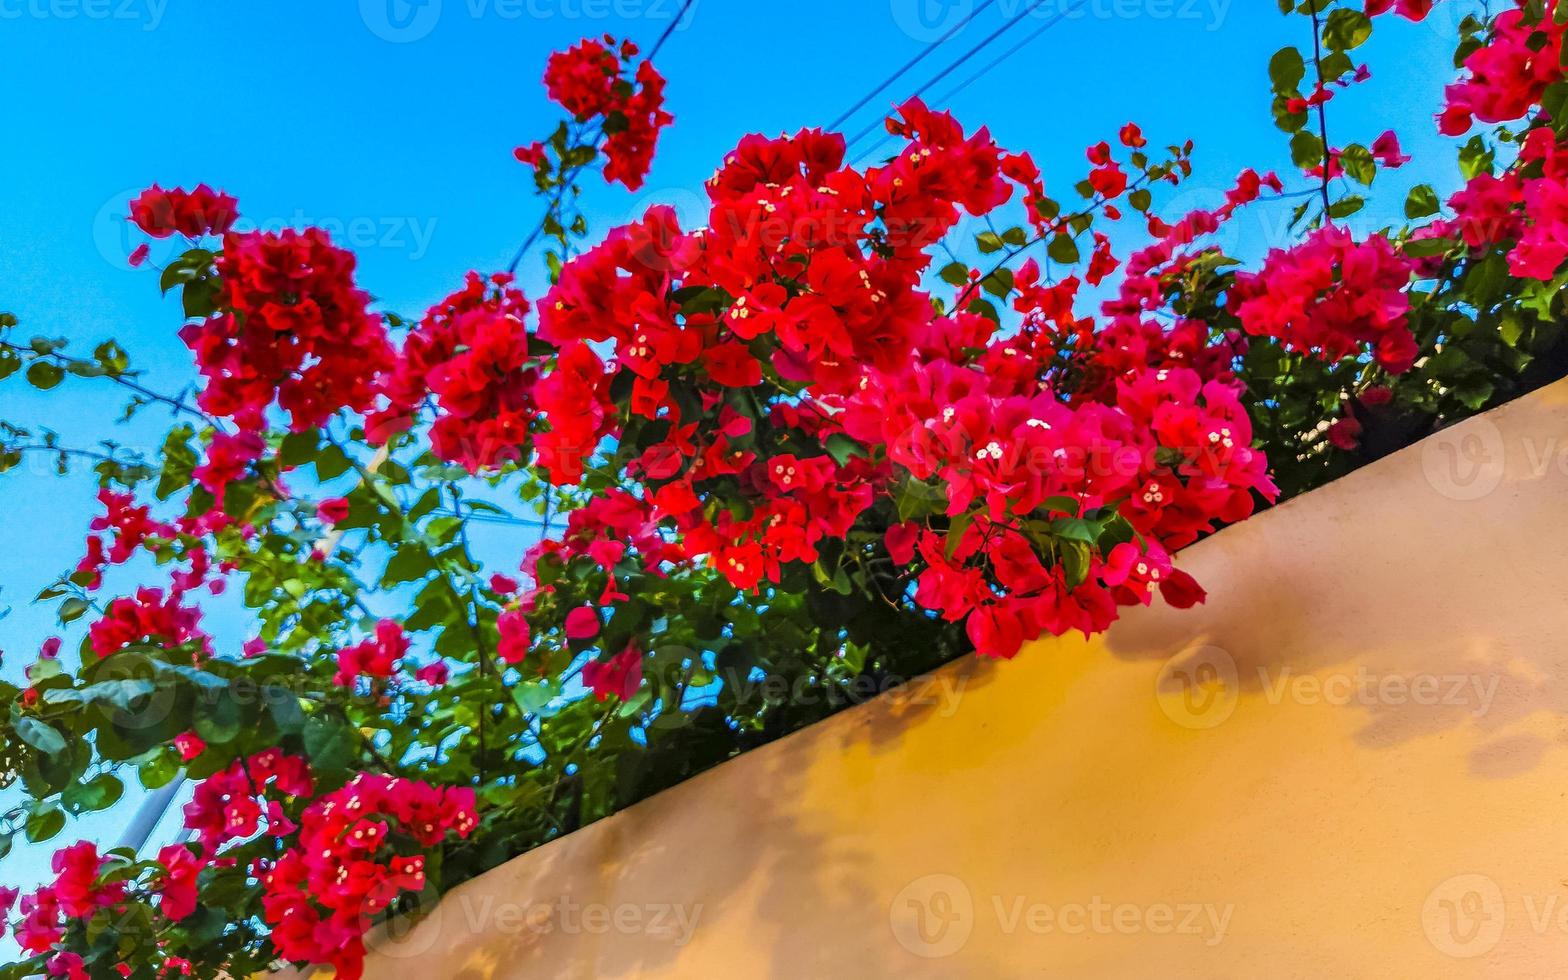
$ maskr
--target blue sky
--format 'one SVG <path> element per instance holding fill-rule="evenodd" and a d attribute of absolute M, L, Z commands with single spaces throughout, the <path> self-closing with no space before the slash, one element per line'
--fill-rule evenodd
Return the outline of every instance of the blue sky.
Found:
<path fill-rule="evenodd" d="M 0 55 L 8 74 L 7 138 L 0 154 L 0 307 L 21 317 L 22 333 L 120 339 L 155 388 L 175 391 L 193 379 L 174 304 L 160 300 L 154 272 L 128 270 L 123 259 L 137 242 L 123 223 L 127 199 L 154 180 L 170 187 L 205 181 L 236 195 L 247 218 L 263 226 L 321 224 L 360 253 L 360 282 L 389 309 L 416 316 L 460 282 L 465 270 L 501 268 L 541 213 L 511 147 L 548 134 L 558 117 L 538 84 L 548 52 L 605 31 L 649 43 L 669 25 L 679 0 L 268 0 L 0 0 Z M 1032 151 L 1057 194 L 1084 175 L 1083 148 L 1136 119 L 1156 145 L 1193 138 L 1198 173 L 1178 199 L 1182 207 L 1212 206 L 1242 167 L 1277 168 L 1295 188 L 1283 139 L 1271 124 L 1265 67 L 1270 54 L 1284 43 L 1309 43 L 1301 22 L 1262 0 L 1070 0 L 996 0 L 941 49 L 845 125 L 852 133 L 1010 18 L 1037 4 L 1019 25 L 927 94 L 939 95 L 1054 17 L 1056 26 L 947 105 L 970 125 L 988 124 L 1004 146 Z M 667 131 L 646 189 L 634 195 L 591 180 L 583 202 L 595 228 L 630 219 L 651 203 L 676 203 L 688 217 L 719 157 L 747 132 L 775 133 L 827 123 L 981 0 L 699 0 L 658 59 L 677 124 Z M 1453 154 L 1442 153 L 1430 117 L 1449 78 L 1456 16 L 1476 3 L 1447 0 L 1427 25 L 1381 20 L 1378 37 L 1359 52 L 1376 77 L 1332 104 L 1331 141 L 1367 143 L 1392 125 L 1423 167 L 1380 179 L 1371 214 L 1387 220 L 1415 180 L 1454 185 Z M 51 627 L 52 613 L 27 601 L 78 557 L 94 494 L 86 480 L 59 481 L 34 464 L 0 477 L 0 604 L 15 607 L 0 624 L 1 676 L 15 680 Z M 143 447 L 157 444 L 168 419 L 153 413 L 117 429 L 118 393 L 73 379 L 46 399 L 17 380 L 0 387 L 0 419 L 55 427 L 71 445 L 109 437 Z M 1251 254 L 1280 241 L 1287 204 L 1271 204 L 1240 222 L 1234 248 Z M 45 848 L 21 849 L 0 863 L 0 883 L 33 885 L 47 865 Z M 114 839 L 129 803 L 68 827 L 62 839 Z M 513 565 L 524 541 L 506 528 L 488 529 L 480 550 L 497 565 Z"/>

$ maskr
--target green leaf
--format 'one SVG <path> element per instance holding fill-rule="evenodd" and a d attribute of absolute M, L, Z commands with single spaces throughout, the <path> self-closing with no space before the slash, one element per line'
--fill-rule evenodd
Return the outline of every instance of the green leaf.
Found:
<path fill-rule="evenodd" d="M 1076 498 L 1068 496 L 1054 496 L 1045 499 L 1041 504 L 1040 510 L 1048 512 L 1063 512 L 1076 515 L 1079 513 L 1080 501 Z"/>
<path fill-rule="evenodd" d="M 90 609 L 90 603 L 85 599 L 73 596 L 62 603 L 58 611 L 59 622 L 63 624 L 71 623 L 78 619 Z"/>
<path fill-rule="evenodd" d="M 1457 243 L 1451 240 L 1440 238 L 1427 238 L 1408 241 L 1402 245 L 1401 250 L 1407 256 L 1413 258 L 1424 258 L 1443 254 L 1455 247 Z"/>
<path fill-rule="evenodd" d="M 983 254 L 990 254 L 1001 250 L 1007 246 L 996 232 L 986 231 L 976 235 L 976 245 Z"/>
<path fill-rule="evenodd" d="M 305 432 L 291 433 L 284 437 L 280 446 L 279 457 L 280 461 L 287 466 L 293 467 L 302 466 L 314 460 L 319 444 L 319 434 L 315 429 Z"/>
<path fill-rule="evenodd" d="M 329 444 L 322 447 L 316 458 L 316 469 L 318 478 L 324 481 L 332 480 L 346 472 L 350 469 L 351 463 L 348 457 L 341 448 L 334 444 Z"/>
<path fill-rule="evenodd" d="M 29 842 L 39 843 L 52 839 L 63 829 L 66 821 L 66 814 L 55 802 L 44 804 L 35 804 L 33 809 L 26 822 L 26 837 Z"/>
<path fill-rule="evenodd" d="M 996 307 L 988 300 L 977 298 L 972 300 L 966 308 L 966 312 L 976 314 L 984 317 L 996 324 L 1000 325 L 1001 319 Z"/>
<path fill-rule="evenodd" d="M 65 751 L 67 742 L 57 729 L 51 725 L 38 719 L 27 716 L 21 716 L 13 719 L 12 727 L 21 740 L 43 754 L 53 756 Z"/>
<path fill-rule="evenodd" d="M 831 434 L 825 444 L 825 448 L 829 454 L 840 467 L 847 465 L 850 459 L 859 457 L 863 458 L 868 456 L 866 448 L 857 441 L 843 433 Z"/>
<path fill-rule="evenodd" d="M 1276 93 L 1284 95 L 1294 95 L 1299 91 L 1299 87 L 1305 76 L 1305 61 L 1300 51 L 1294 47 L 1287 46 L 1276 52 L 1269 62 L 1269 75 Z"/>
<path fill-rule="evenodd" d="M 939 277 L 945 282 L 955 287 L 962 287 L 968 285 L 968 279 L 969 269 L 964 263 L 954 261 L 943 267 L 939 272 Z"/>
<path fill-rule="evenodd" d="M 154 693 L 156 687 L 150 680 L 133 678 L 100 681 L 80 689 L 57 689 L 49 691 L 44 695 L 45 703 L 107 704 L 121 710 L 130 711 L 136 699 Z"/>
<path fill-rule="evenodd" d="M 141 764 L 138 770 L 138 777 L 143 787 L 149 790 L 157 789 L 168 784 L 179 774 L 180 766 L 170 752 L 160 750 Z"/>
<path fill-rule="evenodd" d="M 946 536 L 944 549 L 946 557 L 952 558 L 961 543 L 964 534 L 973 521 L 976 513 L 972 511 L 966 511 L 952 518 L 948 532 Z"/>
<path fill-rule="evenodd" d="M 244 727 L 243 715 L 239 704 L 231 690 L 226 689 L 213 695 L 209 694 L 198 700 L 194 723 L 196 733 L 205 741 L 214 745 L 225 745 L 238 737 Z"/>
<path fill-rule="evenodd" d="M 155 492 L 158 499 L 165 500 L 190 485 L 198 457 L 189 443 L 195 432 L 189 425 L 180 425 L 170 431 L 163 445 L 163 465 L 158 485 Z"/>
<path fill-rule="evenodd" d="M 1438 198 L 1433 188 L 1429 185 L 1422 184 L 1411 189 L 1405 204 L 1405 213 L 1407 218 L 1416 219 L 1437 213 L 1440 207 Z"/>
<path fill-rule="evenodd" d="M 65 375 L 63 369 L 50 362 L 40 360 L 33 363 L 26 372 L 27 379 L 34 387 L 40 390 L 50 390 L 59 385 Z"/>
<path fill-rule="evenodd" d="M 1372 35 L 1372 21 L 1364 12 L 1343 6 L 1329 14 L 1323 29 L 1323 40 L 1332 51 L 1348 51 L 1360 46 Z"/>
<path fill-rule="evenodd" d="M 73 815 L 79 815 L 85 812 L 100 811 L 113 806 L 123 795 L 124 788 L 122 783 L 113 773 L 104 773 L 87 782 L 75 783 L 63 792 L 61 800 L 65 808 Z"/>
<path fill-rule="evenodd" d="M 999 298 L 1005 299 L 1012 292 L 1014 284 L 1014 273 L 1006 267 L 995 270 L 982 281 L 982 287 L 986 292 Z"/>
<path fill-rule="evenodd" d="M 534 683 L 522 683 L 510 688 L 513 700 L 525 715 L 536 714 L 545 708 L 560 693 L 552 683 L 546 680 Z"/>
<path fill-rule="evenodd" d="M 305 723 L 302 734 L 305 751 L 313 766 L 327 773 L 340 773 L 347 769 L 355 755 L 356 735 L 348 726 L 332 716 L 319 714 L 310 717 Z"/>
<path fill-rule="evenodd" d="M 1471 410 L 1480 411 L 1491 398 L 1494 392 L 1494 385 L 1491 379 L 1485 375 L 1475 374 L 1467 377 L 1452 387 L 1449 391 Z"/>
<path fill-rule="evenodd" d="M 1370 151 L 1360 144 L 1349 144 L 1341 150 L 1339 160 L 1346 173 L 1353 179 L 1365 186 L 1371 186 L 1377 174 L 1377 165 Z"/>
<path fill-rule="evenodd" d="M 1459 157 L 1462 177 L 1467 181 L 1482 173 L 1490 173 L 1493 168 L 1495 153 L 1480 135 L 1476 135 L 1461 149 Z"/>
<path fill-rule="evenodd" d="M 428 549 L 423 545 L 411 543 L 401 546 L 389 561 L 381 580 L 382 586 L 390 586 L 421 580 L 431 572 L 436 570 L 437 566 Z"/>
<path fill-rule="evenodd" d="M 1524 326 L 1523 319 L 1510 310 L 1502 318 L 1498 326 L 1499 335 L 1503 342 L 1512 348 L 1516 348 L 1524 332 Z"/>
<path fill-rule="evenodd" d="M 261 689 L 262 697 L 266 700 L 269 712 L 280 732 L 287 734 L 299 734 L 307 722 L 299 702 L 299 698 L 286 688 L 267 686 Z"/>
<path fill-rule="evenodd" d="M 1351 195 L 1334 202 L 1330 207 L 1328 213 L 1332 218 L 1343 218 L 1359 212 L 1365 206 L 1365 199 L 1357 195 Z"/>
<path fill-rule="evenodd" d="M 1090 547 L 1082 542 L 1066 541 L 1062 545 L 1061 560 L 1068 588 L 1076 588 L 1087 580 L 1090 563 Z"/>
<path fill-rule="evenodd" d="M 1052 260 L 1065 264 L 1072 264 L 1078 261 L 1080 257 L 1080 251 L 1074 239 L 1066 233 L 1060 233 L 1052 240 L 1047 249 L 1048 254 Z"/>
<path fill-rule="evenodd" d="M 1300 169 L 1308 169 L 1322 165 L 1324 161 L 1324 148 L 1321 139 L 1314 133 L 1304 130 L 1295 134 L 1290 141 L 1292 160 Z"/>

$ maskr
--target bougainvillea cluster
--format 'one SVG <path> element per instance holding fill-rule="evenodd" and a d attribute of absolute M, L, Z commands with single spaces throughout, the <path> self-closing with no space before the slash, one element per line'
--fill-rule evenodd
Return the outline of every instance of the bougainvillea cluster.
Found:
<path fill-rule="evenodd" d="M 203 780 L 197 787 L 193 799 L 184 806 L 185 827 L 196 834 L 203 847 L 211 854 L 231 841 L 252 837 L 265 824 L 267 834 L 284 838 L 296 828 L 286 815 L 285 803 L 292 799 L 311 797 L 314 787 L 314 779 L 304 758 L 269 749 L 242 760 L 236 760 L 230 767 Z"/>
<path fill-rule="evenodd" d="M 1488 123 L 1502 123 L 1520 119 L 1539 105 L 1548 87 L 1564 78 L 1562 47 L 1565 25 L 1557 12 L 1558 0 L 1514 0 L 1513 8 L 1503 10 L 1492 20 L 1490 37 L 1465 58 L 1466 76 L 1447 88 L 1447 104 L 1440 117 L 1441 128 L 1448 136 L 1467 133 L 1476 119 Z"/>
<path fill-rule="evenodd" d="M 289 413 L 295 432 L 317 428 L 342 409 L 365 411 L 372 406 L 376 376 L 390 364 L 391 353 L 383 320 L 368 311 L 369 296 L 354 284 L 355 257 L 332 244 L 326 232 L 313 228 L 302 231 L 227 233 L 214 267 L 222 287 L 215 299 L 218 310 L 181 331 L 206 382 L 199 403 L 211 414 L 235 419 L 243 430 L 255 430 L 273 402 Z"/>
<path fill-rule="evenodd" d="M 264 889 L 262 904 L 277 950 L 287 959 L 332 965 L 342 980 L 355 980 L 362 975 L 363 936 L 369 924 L 404 893 L 420 893 L 426 888 L 425 853 L 449 838 L 467 838 L 478 824 L 473 789 L 436 787 L 417 781 L 360 773 L 340 789 L 320 797 L 302 812 L 297 844 L 273 862 L 263 862 L 254 870 Z"/>
<path fill-rule="evenodd" d="M 1327 360 L 1341 360 L 1368 346 L 1378 362 L 1391 373 L 1400 374 L 1409 369 L 1420 352 L 1406 321 L 1410 306 L 1407 294 L 1415 263 L 1399 253 L 1387 237 L 1375 236 L 1357 242 L 1348 230 L 1326 226 L 1292 249 L 1271 251 L 1260 273 L 1239 273 L 1231 299 L 1248 334 L 1276 337 L 1289 349 L 1309 351 Z"/>
<path fill-rule="evenodd" d="M 202 184 L 190 192 L 179 188 L 167 191 L 154 184 L 131 202 L 130 218 L 143 232 L 155 238 L 166 238 L 176 233 L 195 239 L 210 235 L 224 235 L 231 229 L 239 215 L 236 199 Z"/>
<path fill-rule="evenodd" d="M 407 426 L 428 398 L 434 400 L 437 415 L 428 432 L 433 451 L 444 460 L 465 465 L 472 471 L 493 468 L 508 460 L 517 463 L 519 448 L 527 443 L 537 409 L 534 391 L 540 372 L 529 356 L 526 318 L 530 306 L 520 291 L 511 287 L 511 276 L 499 273 L 487 280 L 471 273 L 464 287 L 432 308 L 406 339 L 392 368 L 377 383 L 387 404 L 370 418 L 372 427 L 382 434 Z"/>
<path fill-rule="evenodd" d="M 606 182 L 619 182 L 632 191 L 641 188 L 652 162 L 660 131 L 675 119 L 664 107 L 665 80 L 649 59 L 637 63 L 638 47 L 630 41 L 619 42 L 607 35 L 601 40 L 590 38 L 550 57 L 543 80 L 550 98 L 567 110 L 578 123 L 596 122 L 603 141 L 597 146 L 607 159 L 602 173 Z M 518 149 L 518 160 L 531 165 L 542 159 L 542 143 Z"/>

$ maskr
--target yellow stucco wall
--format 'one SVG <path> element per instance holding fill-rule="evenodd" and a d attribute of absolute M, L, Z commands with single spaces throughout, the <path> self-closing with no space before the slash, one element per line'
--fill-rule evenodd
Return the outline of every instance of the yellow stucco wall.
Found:
<path fill-rule="evenodd" d="M 366 970 L 371 980 L 632 977 L 1192 977 L 1547 977 L 1568 971 L 1568 387 L 1562 383 L 1446 433 L 1189 549 L 1182 560 L 1211 591 L 1209 605 L 1195 611 L 1140 610 L 1099 640 L 1039 641 L 1012 663 L 965 662 L 734 762 L 468 883 L 410 935 L 384 943 Z"/>

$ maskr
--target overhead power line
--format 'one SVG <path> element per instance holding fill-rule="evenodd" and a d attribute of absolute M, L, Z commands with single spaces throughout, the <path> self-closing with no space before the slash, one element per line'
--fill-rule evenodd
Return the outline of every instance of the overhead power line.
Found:
<path fill-rule="evenodd" d="M 1011 19 L 1007 21 L 959 58 L 928 81 L 909 98 L 918 97 L 1007 32 L 1021 22 L 1035 10 L 1051 0 L 1035 0 Z M 848 140 L 847 146 L 852 146 L 876 130 L 884 119 L 878 118 Z"/>
<path fill-rule="evenodd" d="M 923 50 L 825 127 L 829 131 L 836 131 L 841 125 L 878 95 L 931 54 L 941 45 L 954 36 L 986 9 L 994 4 L 995 0 L 987 0 L 955 24 L 940 37 L 928 44 Z"/>
<path fill-rule="evenodd" d="M 934 101 L 939 105 L 948 105 L 952 99 L 1043 35 L 1085 6 L 1090 0 L 1078 0 L 1073 5 L 1059 12 L 1016 44 L 988 63 L 983 68 L 940 96 Z M 893 138 L 890 134 L 857 158 L 856 163 L 863 162 Z M 939 75 L 914 94 L 918 96 L 943 76 Z M 1004 26 L 1004 30 L 1019 21 L 1015 20 Z M 957 62 L 947 72 L 957 67 Z"/>

